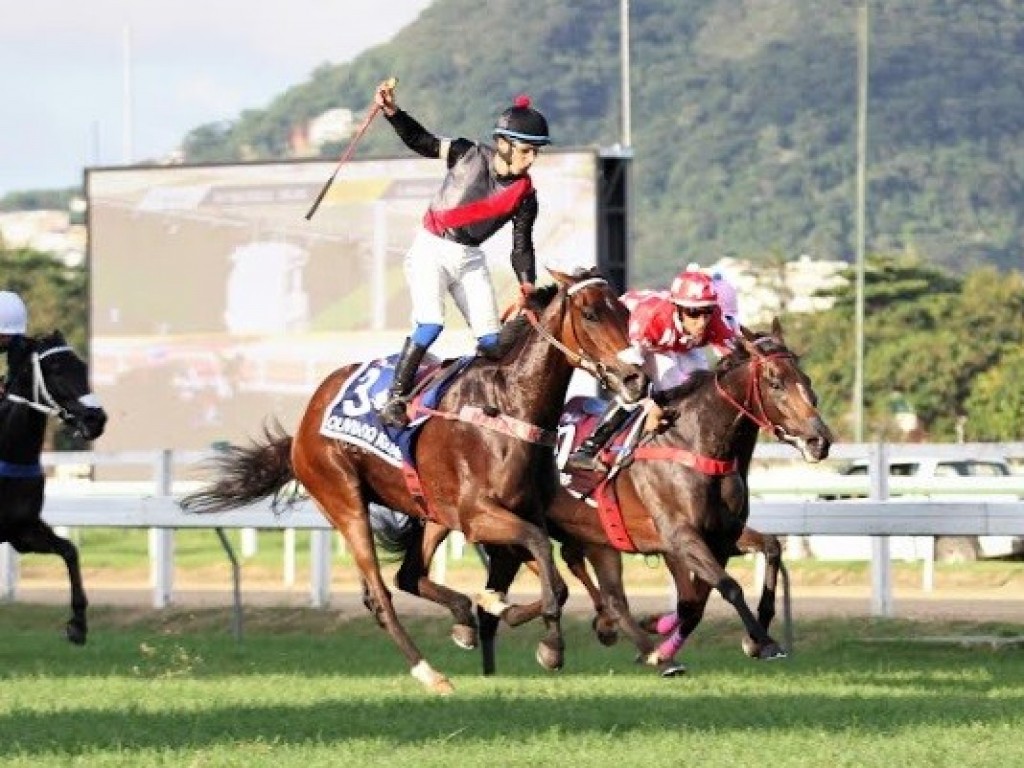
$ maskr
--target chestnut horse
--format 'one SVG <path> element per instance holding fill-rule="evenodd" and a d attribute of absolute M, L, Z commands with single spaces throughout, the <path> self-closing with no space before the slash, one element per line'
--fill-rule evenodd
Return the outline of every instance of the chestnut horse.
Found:
<path fill-rule="evenodd" d="M 696 373 L 685 385 L 658 396 L 667 402 L 668 426 L 647 436 L 609 484 L 617 496 L 623 525 L 631 544 L 625 551 L 663 555 L 676 583 L 679 638 L 655 648 L 647 633 L 630 614 L 623 586 L 620 550 L 613 545 L 593 507 L 561 487 L 547 510 L 548 528 L 554 537 L 570 543 L 568 562 L 576 575 L 586 577 L 580 553 L 593 565 L 600 585 L 600 597 L 591 592 L 600 611 L 596 627 L 603 642 L 611 641 L 611 629 L 617 622 L 639 649 L 642 660 L 668 674 L 679 670 L 672 657 L 701 619 L 712 587 L 738 612 L 747 634 L 743 649 L 754 658 L 779 658 L 785 653 L 767 631 L 774 614 L 775 578 L 782 558 L 776 537 L 765 537 L 745 526 L 750 510 L 746 477 L 760 428 L 795 446 L 809 463 L 826 459 L 833 437 L 818 411 L 812 386 L 794 354 L 785 346 L 781 326 L 775 321 L 771 335 L 741 337 L 739 349 L 721 360 L 715 370 Z M 494 673 L 494 640 L 499 617 L 514 626 L 535 618 L 539 604 L 507 606 L 503 597 L 527 555 L 522 549 L 488 546 L 488 583 L 478 609 L 485 674 Z M 756 619 L 744 599 L 742 587 L 724 570 L 727 560 L 741 551 L 764 551 L 770 565 Z M 421 534 L 434 548 L 448 533 L 429 522 Z M 709 474 L 694 467 L 716 462 L 721 471 Z"/>
<path fill-rule="evenodd" d="M 415 678 L 434 692 L 451 693 L 451 681 L 430 666 L 399 621 L 381 575 L 367 505 L 373 503 L 417 517 L 434 519 L 442 528 L 462 530 L 469 541 L 523 547 L 539 565 L 542 587 L 539 609 L 547 628 L 538 648 L 538 662 L 550 669 L 562 667 L 564 648 L 559 616 L 568 592 L 554 564 L 543 512 L 557 486 L 553 449 L 554 433 L 574 367 L 586 369 L 626 401 L 636 402 L 646 390 L 647 378 L 631 358 L 627 332 L 628 315 L 608 283 L 593 270 L 572 276 L 551 271 L 556 283 L 540 289 L 525 301 L 519 336 L 497 361 L 476 357 L 445 393 L 419 434 L 414 451 L 425 505 L 409 489 L 402 468 L 365 449 L 320 434 L 326 410 L 341 387 L 360 366 L 348 366 L 331 373 L 313 394 L 294 437 L 271 436 L 246 448 L 234 446 L 214 462 L 222 475 L 214 484 L 183 499 L 182 506 L 193 512 L 214 512 L 237 508 L 277 493 L 295 478 L 302 484 L 322 512 L 345 537 L 368 590 L 368 603 L 407 661 Z M 476 644 L 476 622 L 470 599 L 430 580 L 424 575 L 405 588 L 430 600 L 450 604 L 456 624 L 453 636 L 462 645 Z M 460 411 L 471 405 L 482 418 L 460 420 Z M 427 563 L 434 552 L 423 550 L 416 557 Z"/>
<path fill-rule="evenodd" d="M 59 331 L 38 338 L 17 337 L 8 355 L 10 364 L 5 391 L 0 402 L 0 542 L 9 542 L 18 553 L 55 553 L 64 560 L 70 581 L 72 615 L 65 627 L 67 639 L 77 645 L 85 644 L 87 637 L 87 600 L 82 581 L 78 550 L 72 542 L 56 534 L 42 518 L 45 478 L 40 461 L 48 415 L 55 415 L 86 441 L 96 439 L 103 433 L 107 417 L 90 388 L 87 365 L 67 343 Z"/>

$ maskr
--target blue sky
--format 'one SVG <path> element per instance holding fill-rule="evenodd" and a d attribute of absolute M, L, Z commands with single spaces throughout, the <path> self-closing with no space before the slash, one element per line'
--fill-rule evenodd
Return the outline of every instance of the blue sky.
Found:
<path fill-rule="evenodd" d="M 80 183 L 85 165 L 111 165 L 167 155 L 190 129 L 207 122 L 235 118 L 243 109 L 261 108 L 287 87 L 303 82 L 319 64 L 347 62 L 367 48 L 387 41 L 418 16 L 431 0 L 167 0 L 0 0 L 0 196 L 14 190 L 62 187 Z M 131 50 L 131 142 L 125 142 L 124 72 L 126 27 Z"/>

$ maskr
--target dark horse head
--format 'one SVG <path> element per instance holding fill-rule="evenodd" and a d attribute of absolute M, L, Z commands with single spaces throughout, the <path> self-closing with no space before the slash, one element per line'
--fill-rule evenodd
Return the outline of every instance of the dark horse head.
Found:
<path fill-rule="evenodd" d="M 24 337 L 9 350 L 9 369 L 6 387 L 6 399 L 10 407 L 10 417 L 22 411 L 56 416 L 84 440 L 94 440 L 104 432 L 107 416 L 90 387 L 87 366 L 58 330 L 50 334 L 36 338 Z"/>
<path fill-rule="evenodd" d="M 770 334 L 754 334 L 743 328 L 734 352 L 722 358 L 715 372 L 696 376 L 678 389 L 688 407 L 679 411 L 684 415 L 698 416 L 703 428 L 697 428 L 693 434 L 702 444 L 697 448 L 709 456 L 739 458 L 744 470 L 750 459 L 760 429 L 795 447 L 808 462 L 815 463 L 825 459 L 834 437 L 817 408 L 817 398 L 809 378 L 800 367 L 800 359 L 785 345 L 780 324 L 775 320 Z M 702 395 L 693 390 L 703 390 L 714 400 L 724 400 L 728 406 L 702 407 Z M 727 421 L 732 428 L 713 429 L 705 421 Z M 710 378 L 714 380 L 714 387 L 705 386 Z"/>

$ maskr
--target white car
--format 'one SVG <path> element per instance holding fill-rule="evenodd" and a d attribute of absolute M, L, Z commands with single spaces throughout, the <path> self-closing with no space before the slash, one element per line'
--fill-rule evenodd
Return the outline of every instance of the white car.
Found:
<path fill-rule="evenodd" d="M 904 496 L 926 496 L 933 499 L 964 499 L 964 494 L 936 493 L 927 489 L 927 481 L 933 478 L 976 477 L 981 489 L 976 497 L 987 501 L 1016 500 L 1017 496 L 984 489 L 984 478 L 1000 478 L 1013 474 L 1005 460 L 992 458 L 979 459 L 938 457 L 924 455 L 889 458 L 889 478 L 913 478 L 921 481 L 921 487 Z M 981 558 L 992 558 L 1024 555 L 1024 537 L 1004 536 L 937 536 L 935 540 L 935 558 L 941 561 L 972 561 Z M 869 559 L 871 555 L 870 536 L 811 536 L 803 542 L 810 555 L 820 559 Z M 925 547 L 931 547 L 931 537 L 903 537 L 890 538 L 890 549 L 892 558 L 910 560 L 920 559 L 928 553 Z M 868 475 L 871 467 L 866 459 L 854 460 L 839 472 L 847 476 Z M 837 496 L 825 496 L 831 500 Z"/>

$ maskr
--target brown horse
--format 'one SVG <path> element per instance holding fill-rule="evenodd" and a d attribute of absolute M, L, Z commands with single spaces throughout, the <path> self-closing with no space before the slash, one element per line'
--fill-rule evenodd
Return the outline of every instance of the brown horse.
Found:
<path fill-rule="evenodd" d="M 67 639 L 77 645 L 85 644 L 88 632 L 86 610 L 88 605 L 81 574 L 78 549 L 71 541 L 57 535 L 42 518 L 45 478 L 40 462 L 48 415 L 56 416 L 84 440 L 94 440 L 104 432 L 107 416 L 90 389 L 88 369 L 85 363 L 67 343 L 59 331 L 38 338 L 20 337 L 9 353 L 10 366 L 5 391 L 0 398 L 0 542 L 9 542 L 18 553 L 53 553 L 61 557 L 66 564 L 71 590 L 71 616 L 65 627 Z"/>
<path fill-rule="evenodd" d="M 797 447 L 809 463 L 826 458 L 833 437 L 816 408 L 816 396 L 795 355 L 785 346 L 781 326 L 775 321 L 771 335 L 743 337 L 736 352 L 722 359 L 715 371 L 701 372 L 680 388 L 662 394 L 671 415 L 667 429 L 649 435 L 609 483 L 618 498 L 624 528 L 632 544 L 626 551 L 663 555 L 676 583 L 681 641 L 698 625 L 712 587 L 735 608 L 748 635 L 743 647 L 748 654 L 765 660 L 785 655 L 767 629 L 774 615 L 775 579 L 782 556 L 776 537 L 763 537 L 745 526 L 749 513 L 749 495 L 746 478 L 760 428 Z M 611 627 L 618 623 L 638 648 L 644 661 L 669 673 L 676 670 L 670 654 L 653 646 L 647 632 L 632 618 L 622 583 L 621 553 L 612 543 L 593 507 L 561 487 L 547 511 L 548 527 L 553 536 L 582 551 L 594 567 L 600 585 L 598 633 L 608 642 Z M 536 617 L 539 604 L 508 606 L 503 597 L 527 555 L 523 550 L 488 546 L 488 583 L 478 608 L 485 673 L 494 672 L 494 640 L 498 617 L 514 626 Z M 765 552 L 770 565 L 756 619 L 745 601 L 741 586 L 724 570 L 727 560 L 742 550 Z M 447 533 L 429 522 L 421 535 L 435 546 Z M 695 468 L 697 457 L 715 462 L 724 470 L 710 474 Z M 578 554 L 569 558 L 574 573 L 581 565 Z"/>
<path fill-rule="evenodd" d="M 543 512 L 557 486 L 553 450 L 554 432 L 574 367 L 586 369 L 624 399 L 634 402 L 643 395 L 648 380 L 628 355 L 627 314 L 607 282 L 593 271 L 572 276 L 551 272 L 557 284 L 544 287 L 527 300 L 519 339 L 497 360 L 475 358 L 444 395 L 432 416 L 422 427 L 414 450 L 423 493 L 413 495 L 401 468 L 370 451 L 321 435 L 320 427 L 334 396 L 360 366 L 347 366 L 329 375 L 312 397 L 294 437 L 267 435 L 264 441 L 246 448 L 233 447 L 216 462 L 222 477 L 211 486 L 183 499 L 183 507 L 195 512 L 213 512 L 236 508 L 277 493 L 293 479 L 299 480 L 331 523 L 345 536 L 368 590 L 368 603 L 410 665 L 413 676 L 433 691 L 451 692 L 451 683 L 425 660 L 397 618 L 390 595 L 382 579 L 368 515 L 368 504 L 374 503 L 418 517 L 433 517 L 442 528 L 461 530 L 470 541 L 521 547 L 540 565 L 542 591 L 539 610 L 548 630 L 538 648 L 538 661 L 547 668 L 560 668 L 564 650 L 559 616 L 568 592 L 553 562 Z M 433 601 L 450 605 L 456 621 L 454 636 L 462 645 L 476 645 L 476 624 L 470 599 L 429 580 L 424 572 L 402 587 Z M 428 562 L 435 552 L 428 547 L 416 554 L 420 562 Z M 470 405 L 478 416 L 466 422 L 458 416 Z"/>

